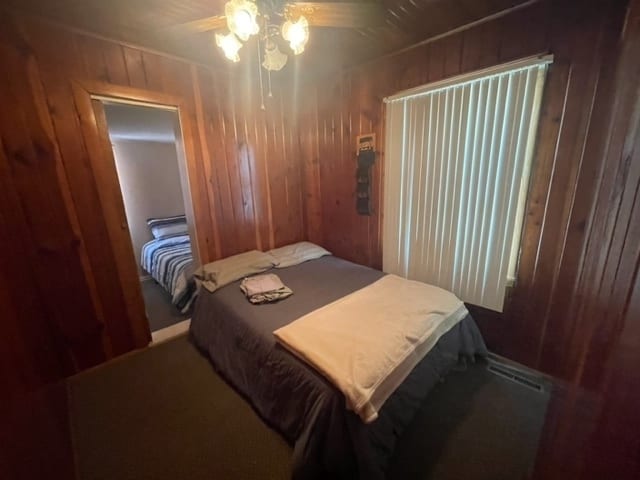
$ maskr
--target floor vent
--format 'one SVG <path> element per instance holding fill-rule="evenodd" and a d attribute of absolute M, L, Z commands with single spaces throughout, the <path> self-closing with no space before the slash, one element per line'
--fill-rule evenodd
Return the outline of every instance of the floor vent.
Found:
<path fill-rule="evenodd" d="M 543 392 L 544 390 L 543 385 L 535 381 L 521 373 L 516 369 L 492 362 L 491 361 L 487 367 L 489 371 L 506 379 L 520 384 L 538 392 Z"/>

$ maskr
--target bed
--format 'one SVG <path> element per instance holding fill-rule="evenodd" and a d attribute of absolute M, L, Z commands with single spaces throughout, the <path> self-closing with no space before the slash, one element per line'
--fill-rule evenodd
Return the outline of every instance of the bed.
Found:
<path fill-rule="evenodd" d="M 477 355 L 485 356 L 487 351 L 477 326 L 468 315 L 447 332 L 417 365 L 384 404 L 377 419 L 371 423 L 365 423 L 353 412 L 345 409 L 345 397 L 324 377 L 277 342 L 273 332 L 306 314 L 380 280 L 384 273 L 331 256 L 326 256 L 291 267 L 273 270 L 294 293 L 290 298 L 274 304 L 251 305 L 242 294 L 238 280 L 212 293 L 203 289 L 196 303 L 190 329 L 191 340 L 209 357 L 216 370 L 250 402 L 259 415 L 293 445 L 293 479 L 343 478 L 382 479 L 398 437 L 410 422 L 429 391 L 463 357 L 473 359 Z"/>
<path fill-rule="evenodd" d="M 161 286 L 171 295 L 172 303 L 183 313 L 189 310 L 195 297 L 196 287 L 192 277 L 194 266 L 190 239 L 189 235 L 176 235 L 170 237 L 152 240 L 143 245 L 141 252 L 141 267 Z"/>

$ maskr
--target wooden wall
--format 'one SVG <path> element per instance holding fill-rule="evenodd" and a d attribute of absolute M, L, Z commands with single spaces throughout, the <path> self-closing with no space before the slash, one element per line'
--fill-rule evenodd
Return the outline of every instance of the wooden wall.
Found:
<path fill-rule="evenodd" d="M 615 54 L 624 19 L 626 2 L 563 2 L 541 1 L 507 15 L 395 55 L 388 56 L 347 71 L 337 78 L 318 83 L 309 93 L 300 122 L 301 149 L 305 158 L 305 212 L 307 235 L 340 256 L 377 267 L 381 266 L 382 175 L 384 160 L 384 97 L 411 87 L 536 54 L 553 53 L 556 59 L 550 69 L 544 97 L 517 282 L 503 316 L 473 309 L 492 350 L 557 376 L 573 379 L 584 374 L 576 357 L 586 342 L 581 316 L 596 284 L 585 283 L 588 258 L 602 254 L 601 244 L 593 237 L 603 224 L 596 214 L 606 215 L 610 207 L 595 193 L 613 162 L 602 155 L 606 131 L 601 123 L 611 98 L 611 89 L 604 88 L 616 62 Z M 374 215 L 358 216 L 355 210 L 355 143 L 357 134 L 376 132 L 379 154 L 374 170 Z M 635 192 L 634 182 L 616 185 L 618 194 Z M 610 336 L 617 322 L 599 325 Z M 620 301 L 629 291 L 629 284 L 620 285 Z M 593 110 L 599 99 L 601 111 Z"/>
<path fill-rule="evenodd" d="M 632 0 L 623 38 L 610 53 L 618 61 L 603 77 L 595 104 L 590 134 L 585 144 L 586 158 L 597 163 L 600 169 L 593 199 L 594 211 L 584 255 L 584 264 L 569 314 L 570 330 L 563 321 L 561 326 L 569 331 L 571 342 L 568 347 L 569 368 L 575 370 L 574 381 L 567 389 L 564 400 L 552 402 L 535 477 L 549 479 L 573 478 L 588 479 L 617 478 L 638 478 L 640 474 L 640 409 L 640 286 L 640 65 L 640 0 Z M 562 331 L 554 328 L 554 335 Z"/>
<path fill-rule="evenodd" d="M 76 80 L 127 86 L 181 97 L 193 127 L 190 139 L 195 148 L 191 186 L 201 255 L 204 262 L 252 248 L 266 249 L 305 238 L 321 243 L 336 254 L 374 267 L 381 267 L 383 97 L 428 82 L 534 54 L 554 53 L 544 101 L 517 283 L 503 316 L 474 312 L 493 350 L 553 374 L 586 384 L 604 381 L 601 366 L 624 327 L 622 302 L 606 308 L 606 321 L 596 321 L 593 312 L 609 304 L 599 299 L 615 293 L 617 300 L 628 298 L 637 275 L 633 262 L 619 259 L 634 252 L 616 233 L 608 250 L 601 249 L 604 241 L 631 221 L 630 199 L 622 203 L 623 213 L 614 224 L 607 220 L 613 200 L 634 193 L 629 155 L 620 168 L 603 150 L 612 134 L 622 135 L 602 122 L 611 117 L 616 52 L 626 1 L 594 2 L 577 9 L 572 2 L 542 2 L 396 55 L 384 57 L 297 91 L 292 84 L 275 82 L 275 94 L 262 112 L 252 67 L 241 67 L 229 74 L 164 55 L 82 35 L 40 21 L 4 14 L 0 20 L 0 62 L 4 65 L 0 86 L 0 187 L 0 251 L 4 341 L 0 343 L 1 365 L 22 365 L 0 370 L 0 381 L 14 388 L 29 388 L 146 344 L 147 332 L 135 332 L 115 265 L 119 252 L 112 248 L 90 160 L 96 154 L 79 128 L 82 122 L 71 89 Z M 377 132 L 379 156 L 374 172 L 374 216 L 355 215 L 355 138 L 359 133 Z"/>
<path fill-rule="evenodd" d="M 95 145 L 83 136 L 81 125 L 94 119 L 81 117 L 73 95 L 73 82 L 95 82 L 132 87 L 182 98 L 185 114 L 193 127 L 190 137 L 195 153 L 190 160 L 192 196 L 201 258 L 204 262 L 254 248 L 267 249 L 303 238 L 302 172 L 289 88 L 274 82 L 274 98 L 268 100 L 266 112 L 259 109 L 258 89 L 251 71 L 223 73 L 171 57 L 80 34 L 39 21 L 5 12 L 0 17 L 0 103 L 0 264 L 0 303 L 2 310 L 0 321 L 0 390 L 29 389 L 148 343 L 148 329 L 136 330 L 116 266 L 118 257 L 132 253 L 116 249 L 99 196 L 95 170 L 90 166 L 97 154 Z M 124 229 L 118 234 L 123 242 L 128 233 Z"/>

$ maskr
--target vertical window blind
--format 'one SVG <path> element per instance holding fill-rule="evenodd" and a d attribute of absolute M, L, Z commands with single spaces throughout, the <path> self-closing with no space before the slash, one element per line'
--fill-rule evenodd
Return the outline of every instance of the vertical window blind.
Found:
<path fill-rule="evenodd" d="M 507 282 L 515 274 L 532 157 L 543 87 L 550 57 L 526 60 L 412 90 L 387 99 L 383 239 L 383 268 L 387 272 L 439 286 L 453 292 L 466 302 L 502 312 Z"/>

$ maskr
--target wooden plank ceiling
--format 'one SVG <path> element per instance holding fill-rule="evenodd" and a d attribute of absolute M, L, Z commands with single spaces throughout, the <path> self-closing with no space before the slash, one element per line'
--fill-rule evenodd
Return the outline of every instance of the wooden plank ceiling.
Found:
<path fill-rule="evenodd" d="M 7 0 L 6 4 L 28 13 L 48 18 L 56 22 L 118 40 L 173 54 L 207 64 L 215 63 L 224 59 L 214 45 L 212 32 L 177 35 L 171 27 L 222 13 L 226 0 Z M 320 73 L 359 63 L 405 47 L 524 3 L 531 0 L 380 0 L 354 0 L 359 2 L 373 1 L 380 4 L 384 12 L 384 22 L 380 25 L 357 29 L 343 28 L 313 27 L 307 51 L 296 59 L 307 72 Z"/>

